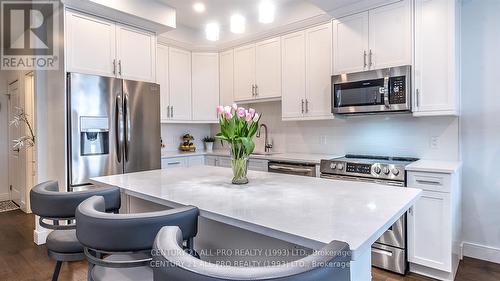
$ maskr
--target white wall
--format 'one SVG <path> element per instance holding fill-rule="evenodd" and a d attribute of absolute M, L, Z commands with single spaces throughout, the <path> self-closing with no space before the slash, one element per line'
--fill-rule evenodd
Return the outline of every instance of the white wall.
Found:
<path fill-rule="evenodd" d="M 204 136 L 209 136 L 211 132 L 209 124 L 161 124 L 161 134 L 163 142 L 166 146 L 162 151 L 177 151 L 179 146 L 182 141 L 182 136 L 187 133 L 190 133 L 195 138 L 194 143 L 198 151 L 199 150 L 203 150 L 203 144 L 202 140 Z"/>
<path fill-rule="evenodd" d="M 347 153 L 370 154 L 419 157 L 418 158 L 446 160 L 459 160 L 459 154 L 459 125 L 458 118 L 452 117 L 424 118 L 417 118 L 407 115 L 372 115 L 355 117 L 339 118 L 334 120 L 318 121 L 285 122 L 281 120 L 281 102 L 276 102 L 251 105 L 263 114 L 261 121 L 269 126 L 269 134 L 274 143 L 274 151 L 285 152 L 326 153 L 337 155 L 343 155 Z M 256 140 L 256 151 L 263 151 L 263 138 Z M 438 147 L 431 147 L 431 140 L 434 136 L 439 138 Z M 217 132 L 219 127 L 214 126 L 212 131 Z"/>
<path fill-rule="evenodd" d="M 8 115 L 8 100 L 6 95 L 7 93 L 7 87 L 6 74 L 0 71 L 0 201 L 9 199 L 8 180 Z"/>
<path fill-rule="evenodd" d="M 500 262 L 500 178 L 499 174 L 500 144 L 500 95 L 499 86 L 500 70 L 499 66 L 500 58 L 500 0 L 464 0 L 462 12 L 462 113 L 461 121 L 463 160 L 463 221 L 464 253 L 469 256 Z"/>

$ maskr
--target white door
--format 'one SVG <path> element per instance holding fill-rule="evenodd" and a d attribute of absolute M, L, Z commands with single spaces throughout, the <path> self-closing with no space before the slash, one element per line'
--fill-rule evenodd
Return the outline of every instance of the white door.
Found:
<path fill-rule="evenodd" d="M 9 177 L 10 197 L 14 202 L 20 206 L 22 205 L 23 188 L 24 180 L 24 171 L 22 161 L 21 152 L 19 148 L 13 148 L 13 140 L 17 139 L 22 135 L 24 127 L 23 122 L 18 126 L 9 126 L 9 140 L 8 144 L 9 154 Z M 9 120 L 13 120 L 18 113 L 18 108 L 22 107 L 19 92 L 19 82 L 17 81 L 9 85 L 8 89 L 9 95 Z"/>
<path fill-rule="evenodd" d="M 405 0 L 394 4 L 380 7 L 369 11 L 369 43 L 371 54 L 369 59 L 370 69 L 379 69 L 404 65 L 411 65 L 412 61 L 411 56 L 412 45 L 411 10 L 410 0 Z"/>
<path fill-rule="evenodd" d="M 169 47 L 169 85 L 170 107 L 170 115 L 172 120 L 183 121 L 192 121 L 191 103 L 192 101 L 191 90 L 191 52 L 175 48 Z"/>
<path fill-rule="evenodd" d="M 155 35 L 152 33 L 130 27 L 119 25 L 117 25 L 116 37 L 117 47 L 118 71 L 119 77 L 130 80 L 153 82 L 155 81 L 155 64 L 156 42 Z"/>
<path fill-rule="evenodd" d="M 192 53 L 192 108 L 193 120 L 198 121 L 212 121 L 216 122 L 218 120 L 216 108 L 219 103 L 219 57 L 218 53 Z"/>
<path fill-rule="evenodd" d="M 234 51 L 230 49 L 229 51 L 223 52 L 219 54 L 220 58 L 220 103 L 223 105 L 231 105 L 234 101 L 233 93 L 234 91 Z"/>
<path fill-rule="evenodd" d="M 415 107 L 415 112 L 427 115 L 453 114 L 457 114 L 457 97 L 455 81 L 457 73 L 456 66 L 455 31 L 454 20 L 455 14 L 454 1 L 442 0 L 417 0 L 415 4 L 415 85 L 416 92 Z"/>
<path fill-rule="evenodd" d="M 281 97 L 281 53 L 280 38 L 275 38 L 257 43 L 255 48 L 256 60 L 255 70 L 256 72 L 255 76 L 256 90 L 256 98 L 260 99 Z"/>
<path fill-rule="evenodd" d="M 451 217 L 450 194 L 441 192 L 423 191 L 421 197 L 409 213 L 408 218 L 408 231 L 409 251 L 408 256 L 410 262 L 437 269 L 450 272 L 451 268 L 451 247 L 452 241 L 450 241 L 451 233 Z"/>
<path fill-rule="evenodd" d="M 319 118 L 320 117 L 333 117 L 331 110 L 331 84 L 332 62 L 332 28 L 331 24 L 327 24 L 306 30 L 306 115 L 309 117 Z"/>
<path fill-rule="evenodd" d="M 115 39 L 115 23 L 98 18 L 80 14 L 75 12 L 66 11 L 66 34 L 65 38 L 67 47 L 65 49 L 67 53 L 66 58 L 67 72 L 75 72 L 105 76 L 115 76 L 117 64 L 115 57 L 115 48 L 116 44 Z"/>
<path fill-rule="evenodd" d="M 235 101 L 239 101 L 250 100 L 254 98 L 253 90 L 255 83 L 255 44 L 250 45 L 234 49 L 234 97 Z"/>
<path fill-rule="evenodd" d="M 156 81 L 160 86 L 160 117 L 162 122 L 168 121 L 169 117 L 169 85 L 168 81 L 169 81 L 168 65 L 169 50 L 168 46 L 162 45 L 158 45 L 157 48 L 156 77 Z"/>
<path fill-rule="evenodd" d="M 369 50 L 368 29 L 368 12 L 361 13 L 349 16 L 333 21 L 333 70 L 334 74 L 338 74 L 362 71 L 368 68 L 368 54 Z"/>
<path fill-rule="evenodd" d="M 282 117 L 285 121 L 287 119 L 302 118 L 305 109 L 306 77 L 306 69 L 305 32 L 303 31 L 292 33 L 282 37 L 282 103 Z"/>

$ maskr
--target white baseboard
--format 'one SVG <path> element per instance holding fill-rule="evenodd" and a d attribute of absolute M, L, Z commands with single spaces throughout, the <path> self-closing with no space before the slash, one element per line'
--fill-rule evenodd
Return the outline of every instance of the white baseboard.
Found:
<path fill-rule="evenodd" d="M 10 200 L 9 195 L 9 193 L 0 193 L 0 201 L 5 201 Z"/>
<path fill-rule="evenodd" d="M 463 255 L 469 257 L 483 260 L 495 263 L 499 263 L 500 265 L 500 248 L 497 248 L 489 246 L 482 245 L 470 242 L 463 242 Z"/>
<path fill-rule="evenodd" d="M 38 245 L 42 245 L 46 243 L 46 239 L 51 230 L 45 229 L 43 229 L 37 230 L 35 228 L 34 233 L 34 243 Z"/>

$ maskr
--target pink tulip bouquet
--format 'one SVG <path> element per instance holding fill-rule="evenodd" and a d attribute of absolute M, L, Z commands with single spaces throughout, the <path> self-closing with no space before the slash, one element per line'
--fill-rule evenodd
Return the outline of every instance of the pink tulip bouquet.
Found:
<path fill-rule="evenodd" d="M 244 184 L 248 183 L 247 174 L 247 167 L 248 157 L 254 150 L 255 146 L 253 139 L 258 129 L 260 117 L 260 114 L 254 110 L 256 109 L 239 107 L 235 103 L 231 106 L 217 106 L 217 113 L 219 117 L 220 131 L 215 137 L 230 144 L 231 149 L 233 176 L 233 184 Z"/>

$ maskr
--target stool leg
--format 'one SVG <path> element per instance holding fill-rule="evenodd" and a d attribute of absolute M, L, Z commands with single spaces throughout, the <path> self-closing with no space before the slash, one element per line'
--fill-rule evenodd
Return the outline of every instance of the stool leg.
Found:
<path fill-rule="evenodd" d="M 58 278 L 62 264 L 62 261 L 56 261 L 56 265 L 53 273 L 52 280 L 53 281 L 57 281 L 58 279 Z"/>

